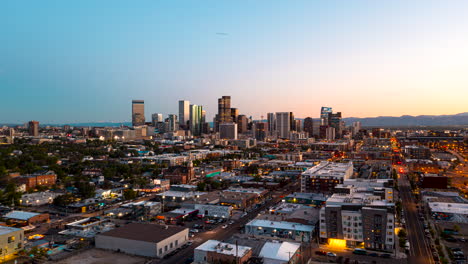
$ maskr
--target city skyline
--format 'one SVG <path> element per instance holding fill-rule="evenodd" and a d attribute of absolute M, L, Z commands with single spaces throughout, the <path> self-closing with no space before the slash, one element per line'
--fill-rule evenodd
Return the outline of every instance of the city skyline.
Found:
<path fill-rule="evenodd" d="M 113 0 L 111 7 L 107 2 L 81 1 L 73 4 L 48 1 L 25 5 L 13 1 L 0 4 L 2 15 L 0 26 L 4 31 L 0 39 L 0 85 L 3 90 L 0 123 L 23 123 L 34 119 L 42 123 L 129 122 L 128 103 L 135 99 L 145 100 L 145 114 L 147 122 L 152 113 L 178 114 L 177 101 L 184 99 L 202 106 L 210 122 L 217 112 L 216 98 L 225 94 L 231 95 L 240 113 L 258 119 L 270 112 L 292 111 L 298 117 L 317 117 L 320 106 L 329 105 L 344 113 L 344 117 L 359 117 L 456 114 L 468 111 L 465 100 L 468 96 L 466 73 L 468 57 L 467 18 L 468 3 L 454 0 L 448 4 L 435 1 L 389 2 L 356 1 L 348 2 L 330 1 L 322 2 L 298 1 L 294 3 L 270 2 L 241 3 L 209 2 L 202 5 L 196 2 L 176 3 L 157 3 L 144 0 L 137 5 Z"/>

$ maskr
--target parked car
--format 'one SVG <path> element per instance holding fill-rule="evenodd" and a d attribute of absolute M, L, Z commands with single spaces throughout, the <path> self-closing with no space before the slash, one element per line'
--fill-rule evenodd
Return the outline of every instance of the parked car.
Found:
<path fill-rule="evenodd" d="M 322 250 L 318 250 L 320 251 L 315 251 L 315 254 L 318 255 L 326 256 L 327 254 L 327 252 Z"/>
<path fill-rule="evenodd" d="M 325 254 L 329 257 L 336 257 L 338 256 L 334 253 L 332 252 L 328 252 Z"/>
<path fill-rule="evenodd" d="M 358 255 L 367 255 L 367 251 L 363 249 L 357 248 L 351 253 Z"/>
<path fill-rule="evenodd" d="M 391 255 L 387 253 L 384 253 L 380 255 L 380 257 L 385 258 L 390 258 L 391 256 Z"/>
<path fill-rule="evenodd" d="M 222 226 L 223 229 L 227 228 L 229 226 L 225 224 L 225 225 Z"/>
<path fill-rule="evenodd" d="M 368 256 L 374 257 L 378 257 L 378 254 L 376 253 L 369 253 Z"/>

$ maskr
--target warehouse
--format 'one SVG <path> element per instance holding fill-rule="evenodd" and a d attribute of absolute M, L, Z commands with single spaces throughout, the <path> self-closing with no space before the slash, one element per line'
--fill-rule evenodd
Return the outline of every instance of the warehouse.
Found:
<path fill-rule="evenodd" d="M 188 240 L 188 229 L 183 227 L 141 223 L 133 223 L 128 225 L 106 232 L 96 236 L 95 243 L 97 248 L 112 250 L 140 256 L 161 258 L 185 244 Z"/>

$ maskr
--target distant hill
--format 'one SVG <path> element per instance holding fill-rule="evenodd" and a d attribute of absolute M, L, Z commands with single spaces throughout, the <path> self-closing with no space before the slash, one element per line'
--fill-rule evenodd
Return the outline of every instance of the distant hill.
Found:
<path fill-rule="evenodd" d="M 451 115 L 428 115 L 412 116 L 406 115 L 398 117 L 383 116 L 368 118 L 356 118 L 352 117 L 343 119 L 346 123 L 346 125 L 350 125 L 354 122 L 359 121 L 361 122 L 362 126 L 379 126 L 383 127 L 402 126 L 453 126 L 468 125 L 468 112 Z"/>

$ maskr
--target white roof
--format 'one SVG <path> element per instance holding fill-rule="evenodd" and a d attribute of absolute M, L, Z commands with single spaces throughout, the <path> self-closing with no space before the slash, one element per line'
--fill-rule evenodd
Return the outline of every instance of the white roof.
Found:
<path fill-rule="evenodd" d="M 447 213 L 464 215 L 468 215 L 468 204 L 462 203 L 453 203 L 433 202 L 428 203 L 428 204 L 432 212 L 440 212 Z"/>
<path fill-rule="evenodd" d="M 0 226 L 0 235 L 2 235 L 10 233 L 15 231 L 19 231 L 22 229 L 10 227 L 4 226 Z"/>
<path fill-rule="evenodd" d="M 21 220 L 25 220 L 25 221 L 35 216 L 39 215 L 39 213 L 28 212 L 22 211 L 12 211 L 8 213 L 3 217 L 5 218 Z"/>
<path fill-rule="evenodd" d="M 196 248 L 195 250 L 207 251 L 220 253 L 220 254 L 236 256 L 236 246 L 235 244 L 225 243 L 215 240 L 209 240 L 204 243 Z M 237 248 L 237 257 L 242 257 L 249 251 L 253 249 L 251 248 L 246 246 L 242 246 L 238 245 Z"/>
<path fill-rule="evenodd" d="M 307 225 L 296 223 L 281 221 L 274 221 L 259 219 L 255 219 L 251 221 L 246 225 L 258 227 L 264 227 L 281 229 L 286 230 L 294 230 L 308 232 L 312 232 L 314 228 L 310 225 Z"/>
<path fill-rule="evenodd" d="M 295 252 L 299 249 L 300 245 L 299 243 L 283 242 L 282 243 L 266 242 L 263 247 L 259 255 L 261 257 L 270 259 L 286 261 L 286 262 L 290 260 L 290 256 L 294 256 Z"/>

